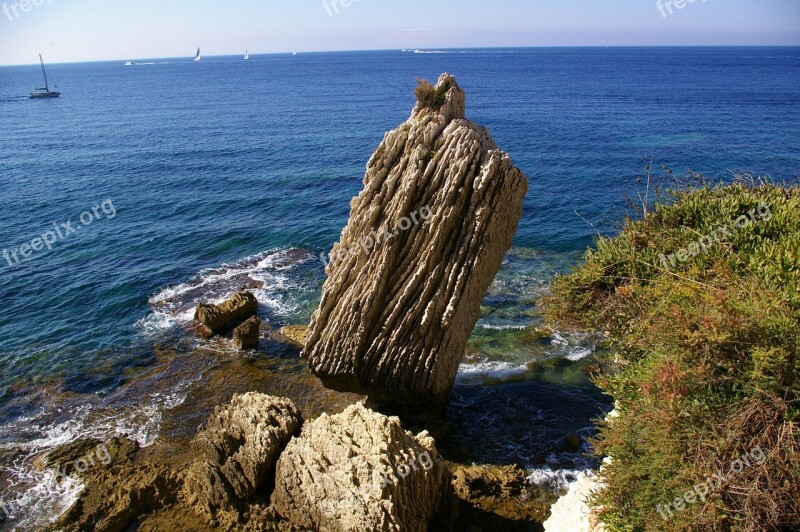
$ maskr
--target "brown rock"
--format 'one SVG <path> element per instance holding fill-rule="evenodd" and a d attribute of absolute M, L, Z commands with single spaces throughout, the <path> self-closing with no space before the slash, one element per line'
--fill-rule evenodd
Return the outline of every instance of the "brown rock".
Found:
<path fill-rule="evenodd" d="M 166 467 L 153 464 L 138 466 L 126 466 L 109 471 L 104 469 L 87 481 L 86 487 L 75 504 L 55 523 L 48 530 L 75 532 L 79 531 L 98 530 L 116 532 L 125 530 L 141 516 L 167 507 L 177 502 L 180 485 L 180 476 Z"/>
<path fill-rule="evenodd" d="M 305 346 L 309 327 L 305 325 L 295 325 L 293 326 L 287 326 L 280 329 L 280 339 L 292 345 L 302 348 Z"/>
<path fill-rule="evenodd" d="M 302 421 L 299 411 L 290 400 L 253 393 L 235 396 L 229 405 L 218 408 L 192 442 L 191 447 L 200 456 L 188 471 L 185 489 L 186 499 L 189 505 L 210 518 L 217 518 L 219 513 L 231 514 L 224 518 L 237 521 L 245 503 L 251 499 L 258 489 L 270 483 L 278 456 L 293 435 L 299 431 Z"/>
<path fill-rule="evenodd" d="M 580 437 L 574 434 L 570 434 L 565 437 L 565 443 L 569 451 L 574 452 L 578 451 L 582 444 Z"/>
<path fill-rule="evenodd" d="M 350 219 L 331 255 L 321 302 L 313 317 L 304 353 L 313 372 L 330 388 L 367 394 L 373 399 L 402 404 L 444 403 L 453 384 L 469 336 L 479 316 L 481 302 L 511 244 L 522 210 L 528 180 L 496 146 L 486 129 L 464 119 L 464 94 L 452 76 L 442 75 L 435 90 L 443 99 L 438 111 L 418 104 L 408 121 L 388 133 L 367 166 L 363 192 L 351 202 Z"/>
<path fill-rule="evenodd" d="M 445 503 L 450 474 L 436 450 L 433 440 L 424 432 L 416 436 L 403 430 L 397 418 L 390 418 L 367 409 L 361 404 L 349 406 L 342 414 L 331 416 L 325 415 L 305 425 L 300 437 L 293 438 L 278 460 L 275 489 L 271 502 L 277 512 L 297 526 L 306 529 L 348 531 L 378 530 L 389 531 L 425 531 L 433 518 Z"/>
<path fill-rule="evenodd" d="M 201 337 L 205 339 L 209 339 L 213 337 L 214 333 L 210 328 L 203 324 L 195 321 L 194 328 L 195 332 Z"/>
<path fill-rule="evenodd" d="M 250 349 L 257 348 L 259 343 L 260 333 L 261 319 L 256 316 L 253 316 L 233 330 L 233 343 L 236 348 L 241 349 Z"/>
<path fill-rule="evenodd" d="M 471 466 L 452 464 L 453 479 L 452 486 L 461 506 L 459 523 L 469 522 L 480 530 L 541 530 L 540 526 L 534 524 L 542 522 L 547 516 L 549 509 L 548 501 L 542 500 L 534 490 L 529 489 L 525 471 L 516 465 L 506 466 L 475 465 Z"/>
<path fill-rule="evenodd" d="M 82 476 L 96 468 L 104 468 L 112 464 L 129 462 L 139 448 L 138 443 L 126 438 L 113 438 L 105 442 L 95 439 L 84 439 L 75 441 L 47 452 L 37 457 L 34 462 L 34 466 L 38 469 L 54 469 L 62 476 L 76 475 Z"/>
<path fill-rule="evenodd" d="M 495 466 L 477 466 L 457 466 L 454 471 L 452 484 L 457 495 L 461 498 L 467 500 L 474 500 L 484 497 L 508 497 L 520 495 L 527 484 L 526 472 L 515 465 L 499 467 Z"/>
<path fill-rule="evenodd" d="M 194 319 L 206 327 L 215 334 L 221 334 L 225 333 L 231 324 L 240 323 L 255 315 L 257 311 L 258 302 L 253 294 L 249 292 L 242 291 L 237 293 L 226 301 L 219 305 L 212 305 L 200 303 L 197 306 Z"/>

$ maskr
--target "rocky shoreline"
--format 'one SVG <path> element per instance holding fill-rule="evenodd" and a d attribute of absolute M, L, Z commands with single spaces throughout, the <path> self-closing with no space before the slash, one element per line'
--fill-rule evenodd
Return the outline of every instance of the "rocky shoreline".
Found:
<path fill-rule="evenodd" d="M 49 454 L 60 463 L 74 462 L 92 446 L 103 445 L 114 450 L 106 464 L 74 473 L 85 486 L 74 505 L 51 526 L 50 530 L 167 530 L 541 530 L 553 497 L 532 485 L 518 464 L 478 464 L 447 461 L 436 446 L 454 429 L 441 418 L 470 334 L 480 315 L 480 303 L 511 244 L 520 216 L 528 181 L 482 127 L 465 120 L 465 96 L 453 77 L 444 73 L 435 86 L 421 83 L 410 119 L 386 136 L 368 164 L 363 193 L 352 201 L 350 221 L 332 252 L 321 302 L 308 327 L 297 326 L 265 331 L 269 341 L 302 350 L 303 361 L 279 363 L 269 386 L 259 377 L 241 379 L 242 361 L 215 377 L 206 377 L 206 386 L 226 399 L 190 435 L 184 422 L 180 437 L 163 439 L 147 449 L 123 438 L 108 442 L 84 441 Z M 258 346 L 265 333 L 253 294 L 242 290 L 220 305 L 198 304 L 193 329 L 205 341 L 245 351 Z M 282 393 L 280 375 L 288 369 L 310 383 L 302 396 L 288 382 Z M 227 374 L 237 380 L 220 388 Z"/>
<path fill-rule="evenodd" d="M 442 530 L 460 530 L 467 522 L 475 529 L 541 530 L 535 523 L 545 515 L 548 507 L 531 497 L 524 471 L 514 466 L 505 467 L 460 465 L 444 461 L 426 431 L 416 435 L 403 429 L 399 420 L 367 409 L 360 401 L 340 413 L 305 422 L 291 400 L 254 393 L 235 396 L 228 406 L 219 407 L 193 439 L 189 449 L 169 464 L 153 459 L 153 453 L 122 437 L 106 442 L 80 441 L 43 456 L 48 467 L 70 467 L 98 448 L 106 449 L 108 460 L 85 471 L 69 469 L 85 486 L 77 502 L 48 530 L 125 530 L 135 523 L 139 530 L 193 529 L 200 530 L 427 530 L 430 525 Z"/>

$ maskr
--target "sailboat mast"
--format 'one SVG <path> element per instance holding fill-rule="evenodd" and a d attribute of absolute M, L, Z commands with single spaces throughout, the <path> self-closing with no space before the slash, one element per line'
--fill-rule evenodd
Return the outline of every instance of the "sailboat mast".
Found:
<path fill-rule="evenodd" d="M 49 92 L 49 86 L 45 67 L 42 56 L 43 55 L 39 54 L 41 66 L 42 71 L 45 83 L 45 90 Z"/>

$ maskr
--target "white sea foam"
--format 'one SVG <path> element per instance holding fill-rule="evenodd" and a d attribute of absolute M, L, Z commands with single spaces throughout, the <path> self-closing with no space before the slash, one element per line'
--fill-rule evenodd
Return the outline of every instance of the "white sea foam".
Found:
<path fill-rule="evenodd" d="M 570 361 L 575 362 L 579 361 L 589 356 L 594 352 L 595 346 L 588 342 L 587 338 L 571 335 L 567 337 L 558 332 L 554 332 L 551 337 L 552 339 L 552 345 L 556 347 L 556 354 L 565 358 Z"/>
<path fill-rule="evenodd" d="M 502 381 L 506 381 L 525 374 L 528 370 L 527 365 L 520 365 L 507 362 L 497 361 L 485 361 L 472 364 L 462 364 L 459 368 L 457 377 L 457 381 L 461 384 L 476 382 L 482 382 L 487 380 Z"/>
<path fill-rule="evenodd" d="M 74 504 L 84 487 L 79 479 L 69 476 L 60 478 L 57 472 L 51 469 L 40 470 L 33 466 L 33 459 L 42 453 L 81 439 L 95 439 L 103 441 L 119 436 L 137 441 L 142 448 L 155 444 L 164 412 L 175 408 L 184 402 L 197 376 L 180 382 L 169 392 L 153 394 L 139 404 L 123 408 L 104 409 L 88 404 L 77 407 L 67 421 L 52 421 L 54 411 L 45 411 L 18 419 L 0 428 L 3 433 L 29 435 L 27 440 L 0 444 L 1 449 L 20 453 L 6 469 L 8 485 L 2 499 L 10 511 L 9 524 L 11 530 L 31 530 L 43 528 L 56 519 Z"/>
<path fill-rule="evenodd" d="M 576 362 L 585 358 L 592 354 L 593 350 L 587 347 L 579 346 L 574 346 L 569 353 L 565 355 L 565 358 L 571 361 Z"/>
<path fill-rule="evenodd" d="M 524 330 L 531 326 L 529 325 L 508 324 L 504 325 L 496 324 L 491 324 L 479 323 L 478 327 L 491 330 Z"/>
<path fill-rule="evenodd" d="M 570 484 L 578 479 L 580 474 L 591 474 L 591 469 L 553 469 L 546 465 L 545 467 L 529 470 L 528 482 L 538 487 L 558 491 L 567 489 Z"/>
<path fill-rule="evenodd" d="M 270 316 L 289 317 L 298 310 L 297 293 L 307 288 L 301 285 L 291 269 L 315 259 L 310 253 L 291 248 L 269 251 L 245 258 L 239 261 L 203 270 L 192 279 L 177 285 L 164 288 L 149 299 L 152 312 L 137 322 L 136 327 L 146 334 L 158 335 L 169 329 L 186 325 L 193 319 L 196 304 L 201 302 L 215 304 L 222 303 L 234 292 L 244 286 L 254 294 L 259 301 L 262 317 Z"/>

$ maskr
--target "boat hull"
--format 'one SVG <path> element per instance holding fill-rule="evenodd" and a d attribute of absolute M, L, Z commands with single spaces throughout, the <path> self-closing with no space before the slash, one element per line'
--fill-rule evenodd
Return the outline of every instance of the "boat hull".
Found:
<path fill-rule="evenodd" d="M 56 98 L 60 97 L 60 92 L 50 91 L 43 93 L 33 93 L 35 92 L 30 93 L 30 99 L 43 99 Z"/>

